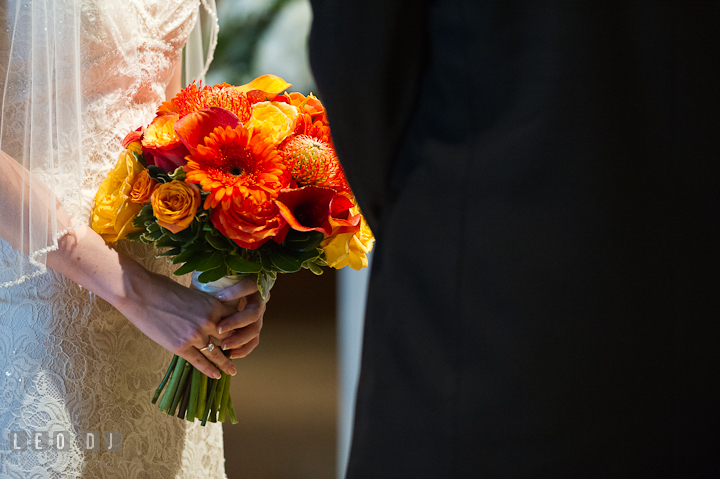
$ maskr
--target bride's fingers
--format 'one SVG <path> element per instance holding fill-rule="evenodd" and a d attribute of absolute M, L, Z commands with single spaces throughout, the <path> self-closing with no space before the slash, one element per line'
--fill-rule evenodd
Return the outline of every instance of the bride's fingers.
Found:
<path fill-rule="evenodd" d="M 258 320 L 243 328 L 238 329 L 233 332 L 234 334 L 223 340 L 221 348 L 225 350 L 230 349 L 237 349 L 249 342 L 260 334 L 263 324 L 262 315 Z"/>
<path fill-rule="evenodd" d="M 216 295 L 216 298 L 222 301 L 230 301 L 244 297 L 254 293 L 258 291 L 256 277 L 253 275 L 234 285 L 225 288 Z"/>
<path fill-rule="evenodd" d="M 229 356 L 232 359 L 243 358 L 250 354 L 259 344 L 259 335 L 248 342 L 239 348 L 231 350 Z"/>
<path fill-rule="evenodd" d="M 233 314 L 221 320 L 217 325 L 219 335 L 232 330 L 245 327 L 263 317 L 266 307 L 266 303 L 263 302 L 260 293 L 256 292 L 249 297 L 244 309 Z"/>
<path fill-rule="evenodd" d="M 204 374 L 211 378 L 218 379 L 220 378 L 220 371 L 197 349 L 191 346 L 190 350 L 178 355 L 186 360 L 194 367 Z"/>
<path fill-rule="evenodd" d="M 237 371 L 235 366 L 232 362 L 222 351 L 219 346 L 215 346 L 212 350 L 206 349 L 200 351 L 204 356 L 216 366 L 227 374 L 234 376 Z M 209 340 L 212 341 L 212 338 Z"/>

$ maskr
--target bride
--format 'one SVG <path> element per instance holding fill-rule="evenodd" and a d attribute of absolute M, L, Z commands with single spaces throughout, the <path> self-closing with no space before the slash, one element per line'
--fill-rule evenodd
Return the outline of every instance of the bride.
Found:
<path fill-rule="evenodd" d="M 172 276 L 172 265 L 156 257 L 151 246 L 121 241 L 111 248 L 87 225 L 92 200 L 103 177 L 115 163 L 125 133 L 150 122 L 159 103 L 179 92 L 183 66 L 187 81 L 202 78 L 211 58 L 218 27 L 213 0 L 9 0 L 0 7 L 0 108 L 0 383 L 3 389 L 0 404 L 0 477 L 82 478 L 216 478 L 225 477 L 222 424 L 190 422 L 161 413 L 150 400 L 174 353 L 184 358 L 208 376 L 219 374 L 217 367 L 234 376 L 236 369 L 219 348 L 205 348 L 211 342 L 230 349 L 230 358 L 245 357 L 257 344 L 265 306 L 248 282 L 225 290 L 224 300 L 242 299 L 236 308 L 188 287 L 189 278 Z M 18 452 L 9 438 L 25 433 L 24 449 Z M 63 449 L 55 439 L 67 439 Z M 110 438 L 116 446 L 107 451 Z"/>

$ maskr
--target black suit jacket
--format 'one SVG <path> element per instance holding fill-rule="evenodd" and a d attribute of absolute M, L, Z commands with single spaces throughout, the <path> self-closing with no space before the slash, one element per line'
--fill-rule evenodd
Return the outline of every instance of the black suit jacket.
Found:
<path fill-rule="evenodd" d="M 569 478 L 720 477 L 720 75 L 720 8 L 717 2 L 627 2 L 438 0 L 434 2 L 316 0 L 310 43 L 311 62 L 341 161 L 377 239 L 369 295 L 354 436 L 348 478 L 530 477 Z"/>

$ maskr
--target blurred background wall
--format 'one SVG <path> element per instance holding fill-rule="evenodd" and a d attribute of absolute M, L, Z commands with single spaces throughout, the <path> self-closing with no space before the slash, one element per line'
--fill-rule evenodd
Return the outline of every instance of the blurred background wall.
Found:
<path fill-rule="evenodd" d="M 266 311 L 260 344 L 249 357 L 237 361 L 238 373 L 232 382 L 232 396 L 240 423 L 224 425 L 226 471 L 229 479 L 317 479 L 343 477 L 349 448 L 359 361 L 368 268 L 358 273 L 347 267 L 340 271 L 328 270 L 320 277 L 307 271 L 279 276 Z M 225 82 L 239 86 L 264 73 L 277 74 L 294 85 L 290 90 L 307 94 L 316 90 L 307 58 L 307 39 L 312 17 L 308 0 L 217 0 L 220 25 L 220 33 L 214 60 L 206 78 L 208 84 Z"/>

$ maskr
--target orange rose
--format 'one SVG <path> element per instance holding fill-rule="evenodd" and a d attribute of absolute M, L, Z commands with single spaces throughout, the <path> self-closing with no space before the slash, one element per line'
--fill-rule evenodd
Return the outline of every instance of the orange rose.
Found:
<path fill-rule="evenodd" d="M 150 177 L 147 169 L 141 171 L 136 180 L 130 195 L 130 200 L 136 203 L 147 204 L 150 200 L 152 194 L 158 182 Z"/>
<path fill-rule="evenodd" d="M 151 202 L 154 216 L 155 216 L 159 225 L 169 230 L 173 233 L 177 233 L 187 228 L 195 217 L 198 208 L 201 200 L 199 188 L 195 185 L 186 183 L 182 181 L 174 180 L 168 183 L 163 183 L 156 187 L 151 196 Z"/>
<path fill-rule="evenodd" d="M 261 204 L 256 204 L 249 200 L 245 200 L 242 205 L 238 205 L 234 202 L 228 209 L 221 207 L 213 208 L 211 215 L 211 221 L 221 234 L 231 239 L 241 247 L 249 249 L 256 249 L 272 238 L 279 243 L 283 240 L 288 231 L 287 224 L 275 203 L 271 201 Z"/>

